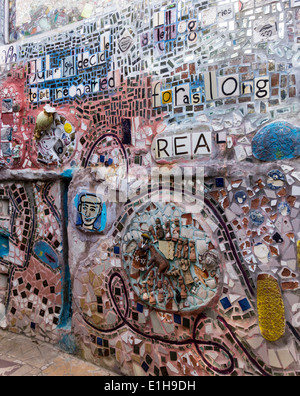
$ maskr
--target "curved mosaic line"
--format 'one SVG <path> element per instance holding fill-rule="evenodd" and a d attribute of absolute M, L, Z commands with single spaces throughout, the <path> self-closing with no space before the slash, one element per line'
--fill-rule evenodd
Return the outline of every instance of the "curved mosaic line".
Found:
<path fill-rule="evenodd" d="M 198 314 L 193 325 L 192 338 L 181 341 L 173 340 L 167 340 L 161 337 L 147 334 L 144 333 L 131 324 L 128 320 L 128 314 L 129 304 L 127 288 L 123 278 L 120 273 L 116 272 L 111 275 L 108 281 L 110 297 L 118 314 L 122 321 L 119 325 L 110 329 L 101 329 L 92 325 L 87 319 L 82 316 L 84 322 L 97 331 L 103 333 L 112 333 L 120 329 L 125 326 L 129 327 L 133 332 L 148 339 L 154 340 L 166 344 L 179 346 L 182 345 L 187 345 L 191 344 L 195 346 L 200 357 L 206 366 L 220 375 L 229 375 L 234 369 L 234 360 L 231 352 L 222 345 L 216 342 L 210 341 L 202 341 L 197 339 L 196 334 L 199 323 L 204 317 L 203 314 Z M 220 369 L 217 367 L 212 365 L 205 357 L 199 346 L 211 346 L 216 347 L 223 351 L 228 357 L 230 361 L 230 366 L 225 369 Z M 226 328 L 247 357 L 260 373 L 265 376 L 269 376 L 269 374 L 260 366 L 234 334 L 234 332 L 223 317 L 218 316 L 217 318 Z M 126 301 L 126 305 L 127 307 L 124 315 L 119 308 L 113 292 L 112 284 L 115 278 L 118 278 L 122 283 Z"/>

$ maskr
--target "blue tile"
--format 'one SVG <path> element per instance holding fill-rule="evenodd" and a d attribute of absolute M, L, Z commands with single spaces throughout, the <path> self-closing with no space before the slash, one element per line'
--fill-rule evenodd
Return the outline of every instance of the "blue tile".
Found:
<path fill-rule="evenodd" d="M 181 316 L 176 314 L 174 314 L 174 322 L 178 324 L 181 324 Z"/>
<path fill-rule="evenodd" d="M 216 187 L 224 187 L 225 183 L 224 185 L 224 178 L 217 178 L 215 179 Z"/>
<path fill-rule="evenodd" d="M 97 337 L 97 345 L 102 346 L 103 341 L 102 338 Z"/>
<path fill-rule="evenodd" d="M 220 300 L 220 301 L 222 305 L 225 310 L 231 307 L 232 306 L 228 298 L 229 297 L 224 297 L 224 298 Z"/>
<path fill-rule="evenodd" d="M 142 367 L 145 372 L 147 372 L 149 369 L 149 367 L 147 363 L 145 362 L 143 362 L 141 367 Z"/>
<path fill-rule="evenodd" d="M 144 308 L 142 304 L 138 303 L 137 304 L 137 308 L 136 308 L 138 312 L 142 313 L 143 312 L 143 308 Z"/>
<path fill-rule="evenodd" d="M 0 257 L 2 257 L 2 258 L 9 255 L 9 236 L 0 234 Z"/>
<path fill-rule="evenodd" d="M 120 254 L 120 247 L 118 246 L 114 246 L 114 254 Z"/>
<path fill-rule="evenodd" d="M 244 313 L 245 310 L 246 311 L 251 308 L 251 306 L 247 298 L 245 298 L 241 300 L 240 299 L 239 304 L 240 306 Z"/>

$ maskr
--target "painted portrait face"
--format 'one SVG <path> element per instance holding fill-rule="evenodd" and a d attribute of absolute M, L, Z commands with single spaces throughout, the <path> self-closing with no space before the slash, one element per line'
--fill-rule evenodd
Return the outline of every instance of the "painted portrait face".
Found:
<path fill-rule="evenodd" d="M 82 221 L 82 227 L 88 229 L 92 230 L 94 228 L 94 224 L 99 216 L 100 216 L 102 209 L 102 203 L 100 198 L 94 195 L 85 194 L 80 198 L 80 202 L 78 208 L 78 212 L 80 213 Z"/>

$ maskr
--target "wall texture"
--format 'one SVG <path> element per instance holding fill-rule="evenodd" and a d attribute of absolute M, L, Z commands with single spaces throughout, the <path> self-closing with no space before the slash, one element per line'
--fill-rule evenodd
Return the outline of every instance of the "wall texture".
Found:
<path fill-rule="evenodd" d="M 0 44 L 4 44 L 4 0 L 1 0 L 0 3 L 0 35 Z"/>
<path fill-rule="evenodd" d="M 299 375 L 299 344 L 300 166 L 299 74 L 300 9 L 298 0 L 164 1 L 137 0 L 123 4 L 103 4 L 100 15 L 90 9 L 83 20 L 74 16 L 75 24 L 1 48 L 0 123 L 1 134 L 0 213 L 0 323 L 3 328 L 54 343 L 95 363 L 128 375 Z M 31 31 L 26 21 L 20 21 L 18 29 L 11 27 L 11 37 L 21 38 L 20 32 Z M 33 19 L 45 27 L 49 11 Z"/>

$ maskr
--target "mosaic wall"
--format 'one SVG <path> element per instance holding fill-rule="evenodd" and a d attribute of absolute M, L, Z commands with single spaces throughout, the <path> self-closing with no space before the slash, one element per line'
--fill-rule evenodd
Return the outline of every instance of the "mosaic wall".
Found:
<path fill-rule="evenodd" d="M 0 44 L 4 44 L 4 0 L 0 0 Z"/>
<path fill-rule="evenodd" d="M 299 279 L 300 251 L 300 122 L 299 118 L 300 18 L 300 0 L 198 1 L 194 0 L 164 1 L 136 0 L 125 4 L 91 4 L 84 21 L 78 17 L 83 10 L 61 12 L 57 1 L 58 22 L 52 25 L 52 8 L 41 9 L 38 1 L 31 2 L 32 15 L 26 14 L 18 27 L 11 26 L 11 40 L 60 26 L 76 20 L 76 25 L 1 47 L 0 126 L 1 130 L 0 187 L 0 325 L 4 328 L 56 344 L 93 362 L 123 374 L 165 376 L 202 375 L 299 376 L 300 320 Z M 164 175 L 169 176 L 169 186 L 164 181 Z"/>
<path fill-rule="evenodd" d="M 30 36 L 38 34 L 79 21 L 89 18 L 92 16 L 109 12 L 115 10 L 117 6 L 122 6 L 127 3 L 126 0 L 102 0 L 101 2 L 96 0 L 91 0 L 87 2 L 83 0 L 50 0 L 46 3 L 42 0 L 29 0 L 25 1 L 17 0 L 10 0 L 10 39 L 14 41 Z"/>

